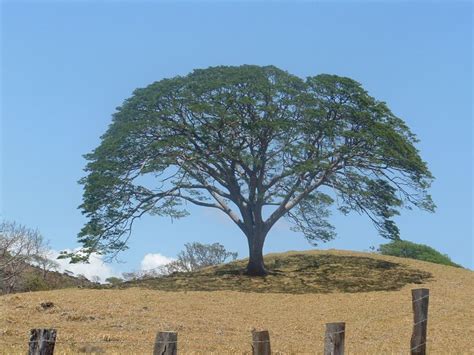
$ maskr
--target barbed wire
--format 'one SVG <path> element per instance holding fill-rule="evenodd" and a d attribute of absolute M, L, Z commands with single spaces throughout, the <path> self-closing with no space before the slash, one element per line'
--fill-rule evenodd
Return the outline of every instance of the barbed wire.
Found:
<path fill-rule="evenodd" d="M 42 343 L 47 343 L 49 342 L 61 345 L 67 344 L 68 345 L 73 346 L 77 344 L 84 344 L 88 345 L 95 344 L 103 344 L 105 343 L 112 346 L 115 344 L 131 344 L 135 345 L 140 344 L 146 345 L 147 344 L 153 345 L 160 344 L 178 344 L 185 347 L 191 345 L 195 345 L 195 343 L 189 344 L 183 341 L 177 342 L 179 341 L 160 342 L 144 341 L 70 341 L 55 341 L 57 342 L 49 341 L 42 341 Z M 397 348 L 397 350 L 391 350 L 393 354 L 393 352 L 402 354 L 408 351 L 412 351 L 422 346 L 427 345 L 427 341 L 423 343 L 408 349 L 406 348 Z M 27 343 L 23 342 L 0 342 L 0 344 L 13 346 L 16 345 L 22 346 L 26 346 L 32 342 Z M 251 346 L 256 343 L 271 343 L 267 340 L 265 341 L 254 341 L 247 343 L 250 347 Z M 381 345 L 381 349 L 390 349 L 390 347 Z M 243 344 L 239 343 L 237 347 L 239 347 Z M 316 350 L 314 353 L 318 353 Z"/>
<path fill-rule="evenodd" d="M 417 322 L 413 324 L 415 326 L 422 323 L 427 321 L 429 319 L 424 319 L 422 320 Z"/>
<path fill-rule="evenodd" d="M 367 319 L 364 323 L 362 327 L 358 327 L 355 329 L 365 329 L 369 323 L 385 321 L 385 320 L 393 318 L 393 315 L 383 317 L 374 317 Z M 387 341 L 387 338 L 391 339 L 397 336 L 394 333 L 392 328 L 390 331 L 385 332 L 382 336 L 378 336 L 374 341 L 369 342 L 371 343 L 375 343 L 383 340 Z M 413 304 L 422 300 L 430 297 L 430 295 L 428 294 L 413 300 L 412 301 Z M 415 323 L 410 324 L 414 327 L 419 324 L 427 321 L 427 318 L 422 320 Z M 412 317 L 414 316 L 413 312 L 403 314 L 403 316 L 408 317 Z M 411 351 L 423 345 L 423 344 L 427 344 L 427 340 L 425 343 L 418 345 L 414 348 L 409 350 Z M 400 348 L 399 351 L 401 352 L 405 352 L 408 350 L 405 348 Z M 361 344 L 367 343 L 370 341 L 365 341 Z M 350 347 L 350 344 L 345 345 Z M 400 315 L 398 313 L 398 318 Z"/>
<path fill-rule="evenodd" d="M 27 341 L 30 343 L 53 342 L 57 344 L 68 344 L 72 345 L 77 344 L 107 344 L 111 345 L 116 344 L 169 344 L 178 343 L 178 341 L 148 341 L 114 340 L 109 340 L 53 340 L 37 340 Z M 383 321 L 394 317 L 392 316 L 380 317 L 374 317 L 367 319 L 362 327 L 356 327 L 356 329 L 364 329 L 370 323 Z M 379 340 L 386 339 L 391 333 L 394 338 L 393 329 L 376 338 L 376 341 L 371 341 L 372 344 Z M 26 341 L 14 341 L 12 342 L 0 341 L 0 344 L 9 345 L 25 345 Z M 334 332 L 325 333 L 325 336 L 346 333 L 346 330 Z M 428 317 L 412 324 L 413 327 L 428 321 Z M 409 349 L 411 352 L 412 351 L 420 347 L 428 344 L 428 341 L 425 342 Z M 411 301 L 414 303 L 430 297 L 429 294 Z M 252 342 L 249 344 L 260 343 L 269 343 L 271 340 L 257 340 Z M 59 329 L 64 328 L 61 326 L 51 326 L 50 324 L 49 329 Z M 186 346 L 188 341 L 179 340 L 179 344 Z M 404 316 L 409 317 L 413 317 L 413 313 L 411 311 L 409 315 L 407 312 Z M 404 348 L 399 348 L 400 352 L 406 352 L 408 349 Z M 432 336 L 429 340 L 433 340 Z M 195 340 L 193 340 L 193 344 L 195 344 Z M 366 340 L 363 344 L 368 342 Z"/>
<path fill-rule="evenodd" d="M 429 298 L 429 294 L 427 295 L 426 295 L 412 301 L 412 303 L 414 303 L 423 299 L 428 298 Z"/>
<path fill-rule="evenodd" d="M 427 345 L 427 342 L 425 342 L 423 343 L 418 345 L 410 349 L 410 351 L 414 350 L 424 345 Z"/>
<path fill-rule="evenodd" d="M 325 335 L 331 335 L 345 333 L 345 331 L 339 331 L 335 332 L 326 332 Z"/>

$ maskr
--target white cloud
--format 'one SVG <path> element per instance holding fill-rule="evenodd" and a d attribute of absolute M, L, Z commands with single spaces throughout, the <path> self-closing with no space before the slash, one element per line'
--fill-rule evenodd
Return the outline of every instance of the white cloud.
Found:
<path fill-rule="evenodd" d="M 119 276 L 119 273 L 113 270 L 110 264 L 105 263 L 102 259 L 102 255 L 94 254 L 96 253 L 91 254 L 88 265 L 84 263 L 70 264 L 68 259 L 56 259 L 60 252 L 54 250 L 50 250 L 49 258 L 55 261 L 59 264 L 59 270 L 57 271 L 63 272 L 66 270 L 73 272 L 76 276 L 80 274 L 91 280 L 93 276 L 100 276 L 101 282 L 105 282 L 105 279 L 112 276 Z"/>
<path fill-rule="evenodd" d="M 169 263 L 175 259 L 173 259 L 165 256 L 158 253 L 150 253 L 145 255 L 141 262 L 141 270 L 144 271 L 154 269 L 158 267 Z"/>

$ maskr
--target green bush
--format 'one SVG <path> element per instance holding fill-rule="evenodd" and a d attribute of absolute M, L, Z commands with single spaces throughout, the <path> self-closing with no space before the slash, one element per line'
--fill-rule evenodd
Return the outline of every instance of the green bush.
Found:
<path fill-rule="evenodd" d="M 116 277 L 110 277 L 104 280 L 106 281 L 106 282 L 114 286 L 119 284 L 123 282 L 124 280 L 120 278 Z"/>
<path fill-rule="evenodd" d="M 29 273 L 25 275 L 24 280 L 24 287 L 25 291 L 37 291 L 48 290 L 49 288 L 48 284 L 47 283 L 40 275 L 33 273 Z"/>
<path fill-rule="evenodd" d="M 380 245 L 378 250 L 381 254 L 386 255 L 408 258 L 430 262 L 445 265 L 457 267 L 461 267 L 461 266 L 451 261 L 451 259 L 446 255 L 442 254 L 434 249 L 426 245 L 413 243 L 408 241 L 402 240 L 394 240 L 389 243 Z"/>

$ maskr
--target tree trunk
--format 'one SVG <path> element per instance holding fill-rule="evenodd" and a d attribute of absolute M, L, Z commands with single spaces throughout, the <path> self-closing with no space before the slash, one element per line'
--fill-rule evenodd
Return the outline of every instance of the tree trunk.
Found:
<path fill-rule="evenodd" d="M 247 237 L 248 241 L 249 249 L 249 261 L 246 270 L 246 275 L 253 276 L 264 276 L 268 274 L 265 268 L 263 257 L 263 246 L 265 238 L 265 234 L 261 233 L 259 234 L 254 234 Z"/>

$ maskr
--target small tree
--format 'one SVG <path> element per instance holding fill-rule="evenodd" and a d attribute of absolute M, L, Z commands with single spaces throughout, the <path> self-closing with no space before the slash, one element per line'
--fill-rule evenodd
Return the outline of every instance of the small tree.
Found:
<path fill-rule="evenodd" d="M 74 272 L 73 272 L 69 270 L 65 270 L 64 269 L 63 274 L 68 276 L 70 277 L 74 277 Z"/>
<path fill-rule="evenodd" d="M 25 274 L 24 277 L 23 284 L 23 289 L 27 291 L 39 291 L 46 290 L 50 289 L 48 284 L 42 276 L 36 273 L 32 272 Z"/>
<path fill-rule="evenodd" d="M 236 252 L 228 252 L 223 245 L 218 243 L 210 244 L 203 244 L 196 242 L 185 244 L 185 249 L 178 254 L 177 259 L 164 266 L 168 273 L 175 272 L 191 272 L 209 266 L 217 265 L 226 262 L 227 259 L 235 260 L 238 255 Z"/>
<path fill-rule="evenodd" d="M 45 250 L 40 251 L 38 255 L 34 255 L 32 259 L 32 264 L 40 268 L 42 272 L 42 276 L 43 280 L 46 280 L 47 273 L 51 271 L 57 271 L 59 268 L 59 263 L 49 258 L 48 254 L 47 249 L 43 249 Z"/>
<path fill-rule="evenodd" d="M 90 281 L 85 275 L 81 274 L 78 274 L 75 276 L 80 283 L 80 286 L 83 287 L 88 285 Z"/>
<path fill-rule="evenodd" d="M 4 292 L 8 293 L 13 292 L 23 273 L 40 253 L 44 246 L 44 240 L 39 231 L 28 228 L 14 222 L 3 221 L 0 225 L 0 279 Z"/>
<path fill-rule="evenodd" d="M 143 275 L 140 272 L 136 271 L 132 271 L 128 272 L 124 272 L 123 271 L 122 276 L 125 281 L 132 281 L 140 279 Z"/>
<path fill-rule="evenodd" d="M 238 67 L 216 67 L 195 71 L 187 76 L 161 80 L 143 89 L 137 89 L 113 115 L 113 121 L 98 147 L 91 153 L 86 155 L 88 175 L 80 181 L 84 186 L 82 210 L 89 220 L 77 237 L 84 247 L 81 253 L 65 253 L 62 257 L 72 257 L 73 262 L 86 260 L 92 252 L 115 254 L 125 248 L 135 220 L 146 213 L 177 218 L 187 216 L 186 203 L 216 209 L 230 218 L 246 236 L 249 248 L 249 260 L 246 271 L 250 275 L 265 275 L 263 248 L 267 235 L 278 220 L 285 217 L 313 244 L 335 238 L 334 229 L 328 221 L 329 207 L 335 200 L 343 213 L 354 211 L 368 216 L 383 237 L 399 239 L 399 231 L 392 218 L 399 213 L 400 208 L 414 206 L 431 212 L 435 208 L 427 191 L 433 178 L 414 145 L 418 141 L 404 122 L 392 113 L 385 103 L 370 96 L 359 83 L 349 78 L 325 74 L 302 79 L 272 66 L 243 65 Z"/>
<path fill-rule="evenodd" d="M 378 250 L 381 254 L 386 255 L 408 258 L 431 262 L 446 265 L 457 267 L 462 267 L 454 262 L 447 256 L 437 251 L 433 248 L 423 244 L 419 244 L 408 241 L 402 240 L 396 240 L 389 243 L 380 245 Z"/>

